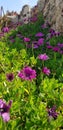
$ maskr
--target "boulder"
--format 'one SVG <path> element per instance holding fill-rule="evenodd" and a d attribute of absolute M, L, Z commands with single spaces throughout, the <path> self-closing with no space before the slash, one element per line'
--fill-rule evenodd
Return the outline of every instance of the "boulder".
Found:
<path fill-rule="evenodd" d="M 24 5 L 22 8 L 22 10 L 20 14 L 21 18 L 21 21 L 26 24 L 28 23 L 31 16 L 31 9 L 29 5 Z"/>
<path fill-rule="evenodd" d="M 39 11 L 43 11 L 43 10 L 45 6 L 45 2 L 46 4 L 47 0 L 38 0 L 37 5 L 38 5 L 38 9 Z"/>
<path fill-rule="evenodd" d="M 39 11 L 42 11 L 43 15 L 45 19 L 45 22 L 48 22 L 51 26 L 51 27 L 57 31 L 61 32 L 62 34 L 63 32 L 63 0 L 38 0 L 38 4 L 37 2 Z"/>

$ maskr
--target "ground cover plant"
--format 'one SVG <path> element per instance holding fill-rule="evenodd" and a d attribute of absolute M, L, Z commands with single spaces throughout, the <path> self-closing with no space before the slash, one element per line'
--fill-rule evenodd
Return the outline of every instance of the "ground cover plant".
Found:
<path fill-rule="evenodd" d="M 33 18 L 27 25 L 22 25 L 17 28 L 6 33 L 6 30 L 5 33 L 5 37 L 0 38 L 0 123 L 0 129 L 3 130 L 54 130 L 59 130 L 63 129 L 63 37 L 60 33 L 55 31 L 51 29 L 48 23 L 44 24 L 44 21 L 42 15 L 38 15 Z"/>

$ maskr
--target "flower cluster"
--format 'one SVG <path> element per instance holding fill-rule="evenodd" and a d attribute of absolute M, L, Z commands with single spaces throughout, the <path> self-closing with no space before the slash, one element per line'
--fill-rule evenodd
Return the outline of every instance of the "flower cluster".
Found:
<path fill-rule="evenodd" d="M 3 30 L 4 33 L 6 33 L 10 30 L 9 29 L 8 27 L 4 27 Z"/>
<path fill-rule="evenodd" d="M 39 32 L 34 36 L 39 37 L 43 37 L 45 35 L 41 32 Z"/>
<path fill-rule="evenodd" d="M 50 74 L 50 69 L 46 68 L 48 67 L 43 67 L 42 72 L 47 75 L 49 76 Z"/>
<path fill-rule="evenodd" d="M 34 22 L 33 23 L 37 21 L 38 20 L 37 16 L 33 16 L 35 17 L 30 18 L 30 22 Z"/>
<path fill-rule="evenodd" d="M 26 38 L 25 36 L 24 41 L 25 42 L 30 42 L 30 38 Z"/>
<path fill-rule="evenodd" d="M 10 100 L 7 106 L 6 102 L 1 99 L 0 100 L 0 116 L 3 118 L 4 122 L 8 122 L 10 120 L 10 116 L 9 111 L 11 107 L 12 103 L 12 100 Z"/>
<path fill-rule="evenodd" d="M 24 67 L 18 74 L 18 78 L 19 77 L 24 80 L 32 80 L 36 78 L 36 71 L 31 68 L 28 66 Z"/>
<path fill-rule="evenodd" d="M 44 42 L 44 38 L 40 38 L 38 41 L 38 45 L 41 46 Z"/>
<path fill-rule="evenodd" d="M 38 41 L 32 41 L 33 47 L 34 49 L 35 47 L 35 49 L 44 44 L 44 38 L 39 38 Z"/>
<path fill-rule="evenodd" d="M 44 61 L 49 59 L 49 58 L 46 54 L 45 52 L 44 54 L 41 54 L 38 56 L 38 60 L 39 59 Z"/>

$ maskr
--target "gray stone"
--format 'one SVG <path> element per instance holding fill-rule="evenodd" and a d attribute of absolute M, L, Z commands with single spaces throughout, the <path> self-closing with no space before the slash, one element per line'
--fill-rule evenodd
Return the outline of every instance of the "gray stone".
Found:
<path fill-rule="evenodd" d="M 29 5 L 24 5 L 20 14 L 21 15 L 21 19 L 23 23 L 27 24 L 29 21 L 30 16 L 31 18 L 31 9 Z"/>
<path fill-rule="evenodd" d="M 18 15 L 14 15 L 12 16 L 7 16 L 7 17 L 11 22 L 16 23 L 18 22 Z"/>
<path fill-rule="evenodd" d="M 48 21 L 53 29 L 55 29 L 55 30 L 60 32 L 63 33 L 63 0 L 38 0 L 38 8 L 40 12 L 41 10 L 45 19 L 45 21 Z"/>

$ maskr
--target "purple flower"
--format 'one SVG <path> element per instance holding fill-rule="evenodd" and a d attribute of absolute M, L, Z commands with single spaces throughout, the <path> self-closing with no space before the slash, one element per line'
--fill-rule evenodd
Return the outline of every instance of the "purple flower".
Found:
<path fill-rule="evenodd" d="M 54 31 L 56 30 L 50 29 L 49 33 L 50 31 L 50 37 L 55 36 L 59 36 L 60 34 L 61 33 Z"/>
<path fill-rule="evenodd" d="M 60 51 L 59 47 L 55 46 L 54 48 L 53 46 L 53 51 L 58 52 Z"/>
<path fill-rule="evenodd" d="M 24 41 L 25 42 L 30 42 L 30 38 L 26 38 L 25 36 Z"/>
<path fill-rule="evenodd" d="M 7 80 L 11 82 L 14 78 L 14 77 L 13 73 L 10 73 L 5 76 L 7 76 Z"/>
<path fill-rule="evenodd" d="M 60 36 L 60 32 L 56 32 L 56 36 Z"/>
<path fill-rule="evenodd" d="M 33 48 L 36 49 L 40 46 L 37 45 L 33 45 Z"/>
<path fill-rule="evenodd" d="M 9 29 L 8 27 L 4 27 L 3 30 L 4 33 L 6 33 L 10 30 Z"/>
<path fill-rule="evenodd" d="M 52 38 L 52 37 L 57 35 L 54 29 L 50 29 L 49 33 L 50 31 L 50 38 Z"/>
<path fill-rule="evenodd" d="M 43 37 L 45 35 L 41 32 L 39 32 L 34 36 L 39 37 Z"/>
<path fill-rule="evenodd" d="M 3 119 L 4 122 L 8 122 L 10 120 L 10 116 L 9 111 L 11 107 L 12 103 L 12 100 L 10 100 L 7 106 L 6 102 L 1 99 L 0 100 L 0 115 Z"/>
<path fill-rule="evenodd" d="M 48 50 L 49 49 L 53 49 L 53 47 L 51 45 L 47 45 Z"/>
<path fill-rule="evenodd" d="M 29 20 L 26 18 L 25 17 L 24 22 Z"/>
<path fill-rule="evenodd" d="M 38 41 L 32 41 L 33 48 L 35 49 L 39 47 L 38 45 Z"/>
<path fill-rule="evenodd" d="M 32 41 L 32 45 L 33 44 L 37 45 L 38 43 L 38 41 Z"/>
<path fill-rule="evenodd" d="M 56 106 L 51 107 L 53 108 L 47 108 L 48 113 L 49 117 L 53 117 L 55 120 L 57 118 L 58 114 L 56 111 Z"/>
<path fill-rule="evenodd" d="M 47 26 L 48 25 L 44 24 L 40 27 L 44 29 L 45 28 L 47 28 Z"/>
<path fill-rule="evenodd" d="M 47 75 L 49 76 L 50 74 L 50 69 L 46 68 L 48 67 L 43 67 L 42 72 Z"/>
<path fill-rule="evenodd" d="M 49 59 L 49 58 L 46 54 L 45 52 L 44 54 L 41 54 L 38 56 L 38 60 L 39 59 L 44 61 Z"/>
<path fill-rule="evenodd" d="M 38 41 L 38 45 L 41 46 L 44 42 L 44 38 L 40 38 Z"/>
<path fill-rule="evenodd" d="M 32 22 L 36 22 L 38 20 L 37 16 L 33 16 L 35 17 L 30 18 L 31 23 Z"/>
<path fill-rule="evenodd" d="M 58 43 L 58 45 L 57 43 L 58 47 L 62 48 L 63 47 L 63 43 Z"/>
<path fill-rule="evenodd" d="M 22 69 L 24 70 L 22 70 L 18 73 L 18 77 L 19 77 L 24 80 L 30 80 L 30 81 L 36 78 L 36 71 L 31 68 L 28 66 L 27 66 Z"/>
<path fill-rule="evenodd" d="M 55 30 L 54 29 L 50 29 L 49 32 L 51 33 L 55 33 Z"/>
<path fill-rule="evenodd" d="M 63 50 L 60 50 L 60 54 L 63 54 Z"/>
<path fill-rule="evenodd" d="M 56 36 L 56 33 L 51 33 L 50 36 L 51 39 L 53 36 Z"/>

